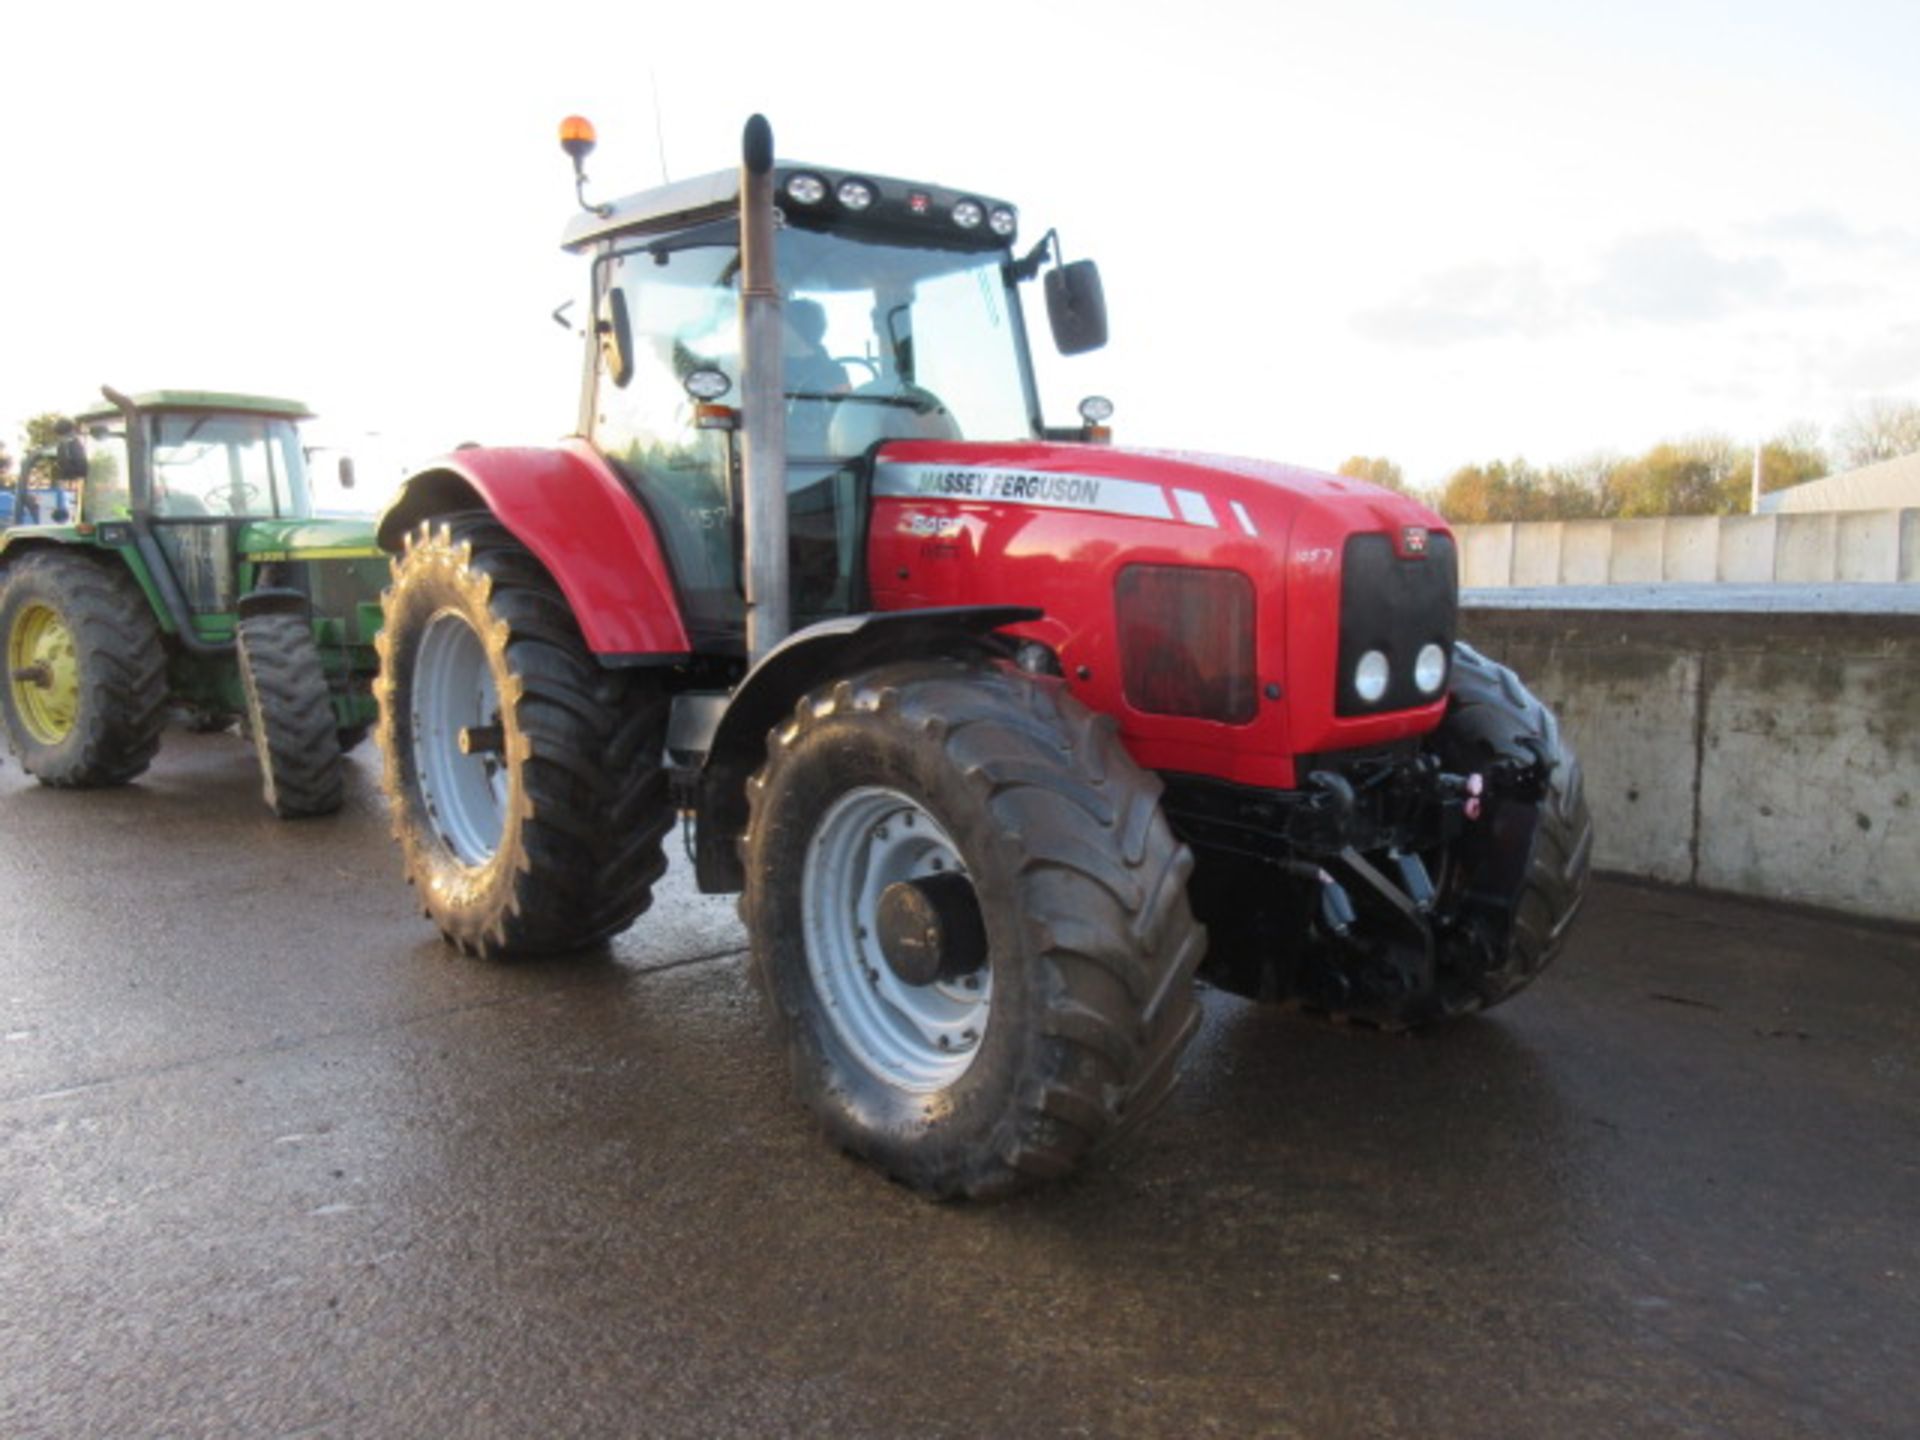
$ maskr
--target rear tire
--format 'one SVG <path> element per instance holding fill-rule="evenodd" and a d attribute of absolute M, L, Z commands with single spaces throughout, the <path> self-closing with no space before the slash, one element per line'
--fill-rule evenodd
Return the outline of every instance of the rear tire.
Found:
<path fill-rule="evenodd" d="M 750 783 L 751 822 L 742 846 L 748 881 L 740 910 L 750 932 L 756 973 L 789 1047 L 796 1092 L 839 1145 L 932 1197 L 996 1195 L 1067 1173 L 1088 1153 L 1135 1127 L 1167 1094 L 1199 1018 L 1192 977 L 1206 943 L 1185 896 L 1192 855 L 1173 836 L 1159 808 L 1160 783 L 1127 757 L 1108 718 L 1095 716 L 1056 687 L 992 669 L 955 663 L 915 663 L 879 668 L 808 695 L 770 736 L 766 765 Z M 905 980 L 880 950 L 877 897 L 910 878 L 962 874 L 969 883 L 980 927 L 973 969 L 915 983 Z"/>
<path fill-rule="evenodd" d="M 266 613 L 243 618 L 238 629 L 238 654 L 247 703 L 247 727 L 259 760 L 264 801 L 282 819 L 312 818 L 336 812 L 344 802 L 345 787 L 334 713 L 325 672 L 308 620 L 299 613 Z"/>
<path fill-rule="evenodd" d="M 127 783 L 149 768 L 166 722 L 166 656 L 152 611 L 131 576 L 122 569 L 76 554 L 42 551 L 23 556 L 6 567 L 0 590 L 0 651 L 6 663 L 0 674 L 0 706 L 11 743 L 24 769 L 46 785 L 64 788 L 110 787 Z"/>
<path fill-rule="evenodd" d="M 449 944 L 491 960 L 583 948 L 619 932 L 647 909 L 666 863 L 661 842 L 674 817 L 662 764 L 667 698 L 641 675 L 603 668 L 587 648 L 560 588 L 536 559 L 499 523 L 482 511 L 429 520 L 409 536 L 383 599 L 376 738 L 383 761 L 383 783 L 408 879 Z"/>

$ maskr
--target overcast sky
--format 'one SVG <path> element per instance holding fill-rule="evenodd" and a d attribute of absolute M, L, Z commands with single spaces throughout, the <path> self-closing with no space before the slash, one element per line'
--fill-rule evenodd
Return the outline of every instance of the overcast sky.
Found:
<path fill-rule="evenodd" d="M 380 430 L 412 449 L 551 439 L 573 426 L 580 349 L 548 313 L 584 285 L 584 266 L 556 249 L 574 200 L 556 122 L 579 111 L 599 125 L 593 193 L 620 195 L 675 178 L 734 164 L 745 115 L 765 110 L 784 156 L 980 189 L 1018 202 L 1027 239 L 1058 226 L 1069 257 L 1100 260 L 1113 322 L 1109 348 L 1069 362 L 1041 349 L 1048 409 L 1064 420 L 1081 393 L 1110 394 L 1119 442 L 1220 450 L 1330 467 L 1354 452 L 1389 455 L 1424 483 L 1467 461 L 1520 454 L 1544 463 L 1711 429 L 1746 439 L 1799 421 L 1828 426 L 1866 396 L 1920 394 L 1920 5 L 1855 3 L 1530 3 L 1006 4 L 561 4 L 513 7 L 511 20 L 480 4 L 12 4 L 1 21 L 0 433 L 15 446 L 24 416 L 87 401 L 100 384 L 248 389 L 306 399 L 340 435 Z"/>

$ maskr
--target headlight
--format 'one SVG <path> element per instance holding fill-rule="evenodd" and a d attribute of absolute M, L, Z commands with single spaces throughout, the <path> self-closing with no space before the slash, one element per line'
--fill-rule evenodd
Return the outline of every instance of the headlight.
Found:
<path fill-rule="evenodd" d="M 1366 704 L 1377 703 L 1386 693 L 1390 678 L 1390 669 L 1387 655 L 1377 650 L 1369 650 L 1362 655 L 1356 666 L 1354 676 L 1354 690 L 1358 697 Z"/>
<path fill-rule="evenodd" d="M 1431 696 L 1437 694 L 1445 680 L 1447 671 L 1446 655 L 1441 646 L 1435 643 L 1428 643 L 1418 652 L 1414 668 L 1414 680 L 1416 686 L 1422 694 Z"/>
<path fill-rule="evenodd" d="M 985 218 L 984 209 L 979 202 L 971 200 L 961 200 L 954 205 L 952 212 L 952 218 L 955 224 L 963 229 L 970 230 L 977 228 Z"/>
<path fill-rule="evenodd" d="M 827 183 L 818 175 L 799 173 L 789 177 L 785 187 L 787 195 L 797 203 L 807 206 L 816 205 L 824 199 L 827 193 Z"/>
<path fill-rule="evenodd" d="M 851 211 L 863 211 L 871 206 L 875 198 L 873 188 L 863 180 L 849 178 L 841 181 L 836 190 L 836 196 L 842 206 Z"/>
<path fill-rule="evenodd" d="M 995 207 L 989 215 L 989 226 L 995 234 L 1004 238 L 1013 236 L 1017 227 L 1017 218 L 1014 211 L 1006 207 Z"/>

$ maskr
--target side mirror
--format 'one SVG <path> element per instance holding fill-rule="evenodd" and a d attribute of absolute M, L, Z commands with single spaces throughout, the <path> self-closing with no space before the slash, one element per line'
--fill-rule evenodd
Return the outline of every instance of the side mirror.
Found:
<path fill-rule="evenodd" d="M 631 322 L 624 292 L 614 287 L 602 294 L 596 325 L 605 371 L 616 386 L 624 388 L 632 379 L 634 372 Z"/>
<path fill-rule="evenodd" d="M 1082 260 L 1055 267 L 1043 277 L 1049 319 L 1057 349 L 1064 355 L 1079 354 L 1099 348 L 1107 343 L 1108 329 L 1103 290 L 1097 266 L 1092 260 Z"/>
<path fill-rule="evenodd" d="M 341 456 L 338 462 L 338 479 L 340 486 L 344 489 L 352 489 L 355 484 L 355 469 L 353 460 L 351 456 Z"/>
<path fill-rule="evenodd" d="M 55 454 L 55 474 L 59 481 L 84 481 L 88 474 L 88 460 L 85 445 L 78 435 L 66 435 L 58 441 Z"/>

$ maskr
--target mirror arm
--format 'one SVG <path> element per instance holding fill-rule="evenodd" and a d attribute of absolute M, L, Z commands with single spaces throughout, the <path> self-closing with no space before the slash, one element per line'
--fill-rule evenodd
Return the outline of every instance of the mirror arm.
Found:
<path fill-rule="evenodd" d="M 1010 278 L 1017 283 L 1027 283 L 1036 277 L 1045 261 L 1050 247 L 1056 263 L 1059 263 L 1060 253 L 1057 231 L 1050 228 L 1023 258 L 1008 263 L 1006 269 Z"/>

